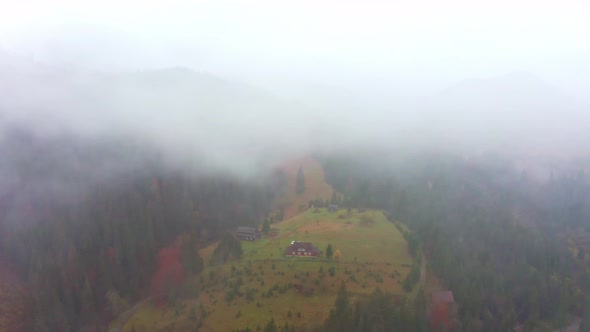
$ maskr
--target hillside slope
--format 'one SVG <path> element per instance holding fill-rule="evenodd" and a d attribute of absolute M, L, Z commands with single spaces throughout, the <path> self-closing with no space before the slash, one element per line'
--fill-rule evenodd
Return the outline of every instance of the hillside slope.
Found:
<path fill-rule="evenodd" d="M 273 235 L 254 242 L 242 241 L 243 257 L 220 265 L 210 266 L 199 275 L 188 282 L 184 289 L 194 289 L 194 296 L 187 295 L 179 296 L 176 301 L 165 306 L 158 306 L 152 303 L 146 304 L 132 316 L 125 326 L 124 331 L 151 331 L 155 332 L 192 330 L 199 326 L 199 331 L 229 331 L 251 327 L 264 326 L 272 317 L 279 327 L 287 324 L 298 329 L 310 330 L 319 326 L 325 321 L 334 303 L 340 285 L 344 283 L 352 299 L 368 298 L 376 288 L 392 293 L 398 298 L 412 294 L 403 290 L 403 283 L 415 263 L 408 251 L 408 244 L 399 230 L 380 210 L 353 211 L 349 214 L 344 210 L 330 212 L 323 208 L 316 210 L 310 210 L 273 226 Z M 309 241 L 321 251 L 325 251 L 329 243 L 334 251 L 333 259 L 321 254 L 318 258 L 306 257 L 285 257 L 285 248 L 294 240 Z M 211 254 L 218 245 L 213 244 L 199 251 L 205 262 L 210 262 Z M 366 218 L 372 222 L 363 223 Z"/>
<path fill-rule="evenodd" d="M 284 219 L 288 219 L 303 211 L 302 209 L 307 208 L 309 201 L 319 199 L 326 200 L 330 199 L 334 190 L 325 180 L 325 174 L 321 164 L 310 156 L 304 157 L 292 160 L 278 167 L 277 172 L 281 172 L 284 176 L 286 180 L 286 185 L 283 191 L 277 201 L 277 209 L 284 209 Z M 305 179 L 305 191 L 300 194 L 296 194 L 296 179 L 299 168 L 302 169 Z"/>

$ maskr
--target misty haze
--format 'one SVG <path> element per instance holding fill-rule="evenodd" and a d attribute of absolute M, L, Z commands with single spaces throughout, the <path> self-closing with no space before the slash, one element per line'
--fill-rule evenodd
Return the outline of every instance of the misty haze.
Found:
<path fill-rule="evenodd" d="M 458 0 L 403 3 L 375 1 L 250 1 L 222 0 L 151 2 L 105 0 L 96 3 L 34 0 L 4 5 L 0 11 L 0 332 L 329 331 L 590 331 L 590 55 L 588 5 L 578 0 L 475 3 Z"/>

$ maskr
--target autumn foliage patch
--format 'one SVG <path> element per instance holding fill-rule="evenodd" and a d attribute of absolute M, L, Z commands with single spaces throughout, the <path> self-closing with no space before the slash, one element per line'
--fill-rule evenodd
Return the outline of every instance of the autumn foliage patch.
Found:
<path fill-rule="evenodd" d="M 170 292 L 184 281 L 185 276 L 185 272 L 180 259 L 180 249 L 173 247 L 167 247 L 160 251 L 157 256 L 157 269 L 151 280 L 151 294 L 156 301 L 160 303 L 165 303 Z"/>
<path fill-rule="evenodd" d="M 447 303 L 435 303 L 431 311 L 430 322 L 430 328 L 434 331 L 438 331 L 441 327 L 447 332 L 451 327 L 451 323 L 449 320 L 449 307 Z"/>

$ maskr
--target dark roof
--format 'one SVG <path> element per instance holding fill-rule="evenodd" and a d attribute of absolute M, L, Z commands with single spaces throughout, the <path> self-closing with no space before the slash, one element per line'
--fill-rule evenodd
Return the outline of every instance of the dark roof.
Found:
<path fill-rule="evenodd" d="M 238 227 L 236 231 L 238 233 L 254 234 L 258 232 L 258 230 L 257 228 L 247 227 Z"/>
<path fill-rule="evenodd" d="M 289 251 L 296 250 L 302 248 L 306 250 L 304 251 L 310 252 L 314 251 L 318 251 L 318 249 L 309 242 L 295 242 L 289 246 L 288 249 Z"/>
<path fill-rule="evenodd" d="M 454 302 L 454 299 L 452 291 L 438 291 L 432 293 L 432 301 L 435 303 L 450 303 Z"/>

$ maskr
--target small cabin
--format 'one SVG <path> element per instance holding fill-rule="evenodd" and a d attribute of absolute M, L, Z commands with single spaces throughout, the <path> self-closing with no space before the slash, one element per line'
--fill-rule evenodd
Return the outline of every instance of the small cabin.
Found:
<path fill-rule="evenodd" d="M 310 257 L 317 257 L 319 254 L 319 249 L 313 245 L 309 242 L 305 242 L 293 241 L 290 246 L 286 248 L 285 255 L 289 257 L 295 256 Z"/>
<path fill-rule="evenodd" d="M 257 240 L 261 238 L 261 233 L 257 228 L 249 227 L 238 227 L 235 233 L 236 237 L 242 240 L 246 240 L 253 241 Z"/>

